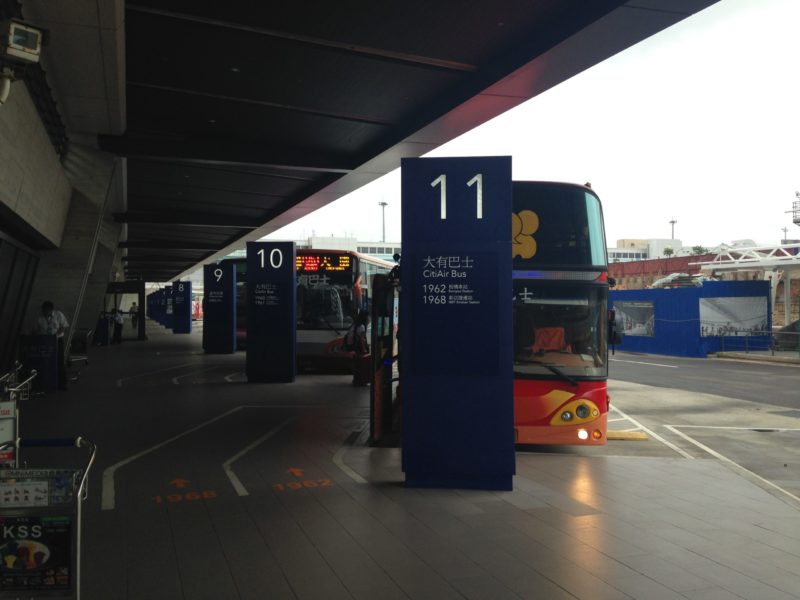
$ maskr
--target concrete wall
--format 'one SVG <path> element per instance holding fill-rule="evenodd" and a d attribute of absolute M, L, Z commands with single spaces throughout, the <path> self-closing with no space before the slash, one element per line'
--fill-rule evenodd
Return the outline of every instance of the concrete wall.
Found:
<path fill-rule="evenodd" d="M 29 227 L 55 246 L 60 246 L 72 191 L 70 183 L 23 82 L 18 81 L 13 84 L 7 103 L 0 107 L 0 202 Z"/>
<path fill-rule="evenodd" d="M 37 276 L 27 313 L 29 323 L 34 319 L 42 301 L 49 298 L 65 314 L 75 330 L 95 328 L 98 313 L 103 309 L 106 285 L 113 278 L 113 270 L 119 271 L 117 249 L 121 226 L 111 220 L 111 211 L 121 206 L 119 200 L 123 167 L 120 160 L 90 147 L 72 143 L 64 161 L 64 170 L 73 187 L 72 196 L 61 243 L 59 249 L 42 252 Z"/>

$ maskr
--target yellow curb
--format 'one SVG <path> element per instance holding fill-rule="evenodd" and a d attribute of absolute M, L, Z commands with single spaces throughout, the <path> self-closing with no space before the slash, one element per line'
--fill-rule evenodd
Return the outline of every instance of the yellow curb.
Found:
<path fill-rule="evenodd" d="M 646 441 L 648 438 L 644 432 L 638 431 L 607 431 L 607 439 L 610 440 L 635 441 Z"/>

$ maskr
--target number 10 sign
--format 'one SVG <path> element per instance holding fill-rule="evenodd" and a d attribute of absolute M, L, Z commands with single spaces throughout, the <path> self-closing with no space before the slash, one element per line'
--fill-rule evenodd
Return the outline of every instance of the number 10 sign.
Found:
<path fill-rule="evenodd" d="M 404 420 L 403 458 L 407 485 L 424 487 L 463 487 L 493 489 L 510 489 L 514 467 L 511 299 L 511 157 L 475 157 L 461 158 L 404 159 L 402 163 L 402 186 L 401 355 Z"/>
<path fill-rule="evenodd" d="M 247 345 L 246 374 L 249 382 L 291 382 L 295 380 L 296 364 L 296 310 L 295 303 L 296 291 L 295 244 L 291 242 L 247 242 L 247 289 Z"/>

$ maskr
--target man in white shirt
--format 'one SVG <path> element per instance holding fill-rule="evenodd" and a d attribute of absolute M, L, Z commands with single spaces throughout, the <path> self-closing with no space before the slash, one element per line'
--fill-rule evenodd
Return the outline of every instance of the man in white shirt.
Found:
<path fill-rule="evenodd" d="M 45 301 L 41 307 L 41 313 L 37 318 L 34 327 L 34 333 L 40 335 L 55 335 L 57 339 L 58 349 L 58 385 L 59 389 L 66 390 L 65 351 L 65 333 L 69 326 L 67 319 L 62 312 L 54 309 L 54 304 L 50 301 Z"/>

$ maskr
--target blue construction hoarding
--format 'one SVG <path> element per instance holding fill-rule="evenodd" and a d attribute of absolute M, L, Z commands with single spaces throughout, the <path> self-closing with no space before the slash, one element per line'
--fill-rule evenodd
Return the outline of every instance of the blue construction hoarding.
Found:
<path fill-rule="evenodd" d="M 707 281 L 701 287 L 633 290 L 611 290 L 609 303 L 615 310 L 623 341 L 617 348 L 624 351 L 692 357 L 703 357 L 726 349 L 769 348 L 772 312 L 769 283 L 764 281 Z"/>

